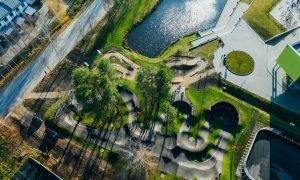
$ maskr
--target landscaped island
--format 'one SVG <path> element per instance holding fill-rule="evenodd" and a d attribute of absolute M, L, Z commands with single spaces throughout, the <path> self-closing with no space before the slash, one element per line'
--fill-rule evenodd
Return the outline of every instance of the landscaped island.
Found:
<path fill-rule="evenodd" d="M 229 71 L 237 75 L 244 76 L 244 75 L 248 75 L 253 72 L 255 64 L 254 65 L 254 61 L 251 56 L 244 52 L 240 51 L 233 51 L 226 56 L 224 62 Z"/>

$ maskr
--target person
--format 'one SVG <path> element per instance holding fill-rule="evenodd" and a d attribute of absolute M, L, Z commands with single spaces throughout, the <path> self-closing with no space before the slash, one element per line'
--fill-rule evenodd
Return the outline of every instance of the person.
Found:
<path fill-rule="evenodd" d="M 184 96 L 184 92 L 182 92 L 181 95 L 181 101 L 182 101 Z"/>

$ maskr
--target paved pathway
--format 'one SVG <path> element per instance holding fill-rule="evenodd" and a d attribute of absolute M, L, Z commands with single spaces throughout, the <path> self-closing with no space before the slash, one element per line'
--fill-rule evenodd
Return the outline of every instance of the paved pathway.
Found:
<path fill-rule="evenodd" d="M 201 69 L 195 69 L 197 70 L 188 73 L 182 76 L 175 76 L 172 81 L 173 85 L 174 86 L 178 86 L 189 87 L 191 85 L 208 76 L 216 73 L 215 69 L 211 69 L 204 72 L 201 72 Z M 204 70 L 203 68 L 202 70 Z"/>
<path fill-rule="evenodd" d="M 11 82 L 5 88 L 0 91 L 0 116 L 4 117 L 8 112 L 9 108 L 15 104 L 19 100 L 23 98 L 24 94 L 29 93 L 33 90 L 38 83 L 42 80 L 46 73 L 44 72 L 49 72 L 55 68 L 57 64 L 61 62 L 64 58 L 76 45 L 83 37 L 86 34 L 90 31 L 90 27 L 95 27 L 97 23 L 103 19 L 106 14 L 112 5 L 112 4 L 104 3 L 108 1 L 99 0 L 95 0 L 88 8 L 87 10 L 82 13 L 80 17 L 79 17 L 62 33 L 31 63 Z"/>
<path fill-rule="evenodd" d="M 204 60 L 200 57 L 193 58 L 183 57 L 176 57 L 167 62 L 168 67 L 172 67 L 187 66 L 191 67 L 195 66 L 199 65 L 198 66 L 204 63 Z"/>
<path fill-rule="evenodd" d="M 192 42 L 192 46 L 196 47 L 204 44 L 211 39 L 221 39 L 225 45 L 217 50 L 214 57 L 214 65 L 217 72 L 221 72 L 222 77 L 231 82 L 241 87 L 266 99 L 276 103 L 295 112 L 300 113 L 300 101 L 295 101 L 295 99 L 300 99 L 300 94 L 294 91 L 289 90 L 287 91 L 282 82 L 283 82 L 287 74 L 280 68 L 276 67 L 276 59 L 287 44 L 293 44 L 300 41 L 300 28 L 285 36 L 266 43 L 259 36 L 247 23 L 242 17 L 244 13 L 248 9 L 249 5 L 232 1 L 228 1 L 225 8 L 227 12 L 231 12 L 230 15 L 223 13 L 222 14 L 215 28 L 205 32 L 199 33 L 202 37 Z M 223 64 L 223 56 L 235 50 L 243 51 L 252 56 L 255 62 L 255 68 L 253 73 L 247 76 L 238 76 L 231 73 L 227 69 Z M 234 11 L 230 11 L 231 8 Z"/>
<path fill-rule="evenodd" d="M 172 81 L 173 87 L 177 87 L 180 86 L 184 87 L 188 87 L 193 84 L 205 77 L 214 73 L 216 72 L 213 69 L 207 70 L 206 69 L 208 65 L 203 59 L 196 57 L 198 58 L 189 58 L 181 57 L 176 59 L 171 60 L 166 64 L 170 67 L 175 68 L 185 65 L 183 66 L 188 66 L 190 69 L 184 71 L 184 73 L 178 74 L 173 77 Z"/>
<path fill-rule="evenodd" d="M 300 99 L 300 94 L 290 91 L 286 92 L 286 90 L 282 83 L 287 74 L 280 68 L 274 74 L 273 70 L 276 65 L 276 59 L 287 44 L 292 44 L 300 40 L 300 29 L 298 29 L 284 37 L 278 40 L 275 40 L 266 44 L 258 35 L 247 23 L 246 21 L 242 19 L 231 33 L 220 34 L 220 37 L 225 45 L 217 50 L 214 57 L 214 65 L 217 72 L 221 72 L 222 77 L 229 81 L 266 99 L 299 113 L 300 111 L 300 101 L 295 101 L 291 99 Z M 229 72 L 223 64 L 223 60 L 222 56 L 236 50 L 243 51 L 249 54 L 255 60 L 255 68 L 253 73 L 247 76 L 238 76 Z M 244 11 L 246 5 L 242 3 L 237 7 L 237 11 Z"/>
<path fill-rule="evenodd" d="M 240 21 L 240 17 L 242 16 L 246 9 L 237 9 L 240 0 L 230 0 L 229 2 L 228 0 L 219 19 L 215 27 L 204 32 L 199 32 L 200 38 L 191 42 L 193 47 L 197 47 L 207 43 L 214 40 L 219 39 L 220 35 L 220 34 L 229 33 L 235 28 L 236 24 Z"/>
<path fill-rule="evenodd" d="M 112 65 L 116 68 L 115 69 L 122 73 L 122 77 L 126 79 L 133 80 L 134 80 L 137 74 L 140 69 L 140 66 L 136 64 L 128 58 L 121 54 L 121 53 L 115 51 L 111 51 L 109 52 L 104 54 L 103 57 L 104 58 L 108 59 L 114 57 L 120 60 L 121 63 L 125 63 L 132 68 L 132 71 L 119 64 L 114 64 Z"/>
<path fill-rule="evenodd" d="M 162 157 L 159 162 L 159 166 L 162 171 L 168 172 L 189 179 L 197 178 L 198 179 L 216 179 L 222 171 L 222 167 L 223 157 L 225 153 L 228 142 L 232 137 L 232 135 L 226 132 L 221 130 L 218 136 L 215 141 L 214 145 L 215 147 L 210 150 L 206 159 L 196 161 L 192 161 L 186 153 L 186 151 L 193 152 L 199 152 L 203 150 L 206 146 L 205 138 L 206 140 L 209 132 L 201 133 L 202 139 L 197 139 L 200 141 L 195 143 L 195 140 L 191 140 L 185 132 L 188 128 L 184 127 L 184 125 L 180 128 L 184 131 L 179 133 L 176 138 L 172 136 L 170 137 L 164 137 L 160 134 L 156 134 L 155 141 L 154 145 L 152 149 L 157 157 Z M 204 127 L 209 128 L 208 122 L 206 122 Z M 187 136 L 183 138 L 182 136 Z"/>
<path fill-rule="evenodd" d="M 222 169 L 222 162 L 228 139 L 232 136 L 230 134 L 221 131 L 215 142 L 215 147 L 209 153 L 207 158 L 202 160 L 201 162 L 191 161 L 184 152 L 186 151 L 193 152 L 200 152 L 206 148 L 209 134 L 209 124 L 207 121 L 201 130 L 200 138 L 194 140 L 189 137 L 188 133 L 189 129 L 184 122 L 180 131 L 176 137 L 165 137 L 161 135 L 161 128 L 162 122 L 158 121 L 155 126 L 154 136 L 151 140 L 154 145 L 152 149 L 156 157 L 160 157 L 160 151 L 163 158 L 168 158 L 172 161 L 168 162 L 160 161 L 159 166 L 162 170 L 187 178 L 197 177 L 199 179 L 209 179 L 217 177 Z M 75 134 L 84 138 L 90 133 L 92 142 L 97 143 L 101 146 L 107 149 L 112 149 L 120 151 L 127 152 L 128 146 L 132 146 L 132 137 L 137 138 L 137 145 L 143 145 L 138 141 L 143 141 L 147 139 L 149 134 L 147 130 L 145 134 L 134 122 L 136 118 L 136 113 L 133 108 L 138 105 L 137 97 L 131 92 L 125 89 L 120 91 L 122 98 L 130 112 L 130 119 L 127 127 L 131 134 L 126 133 L 125 127 L 120 128 L 120 132 L 103 130 L 100 134 L 100 139 L 96 142 L 98 136 L 100 131 L 97 129 L 88 128 L 80 123 L 77 127 Z M 68 129 L 72 129 L 76 126 L 76 122 L 74 119 L 74 114 L 70 112 L 59 117 L 59 125 Z M 177 155 L 173 154 L 174 150 L 180 148 L 180 154 Z M 55 96 L 61 94 L 57 92 L 53 92 L 48 94 Z M 43 93 L 34 93 L 30 96 L 43 95 Z M 184 91 L 184 86 L 179 93 Z M 166 143 L 163 143 L 164 139 Z"/>
<path fill-rule="evenodd" d="M 281 0 L 272 10 L 270 13 L 273 17 L 287 29 L 289 30 L 300 26 L 300 1 L 297 2 L 297 0 Z M 294 3 L 294 4 L 292 3 L 293 1 Z"/>
<path fill-rule="evenodd" d="M 58 92 L 47 92 L 39 93 L 35 92 L 27 94 L 24 98 L 25 99 L 52 99 L 59 98 L 63 97 L 68 96 L 73 92 L 71 91 L 60 91 Z"/>

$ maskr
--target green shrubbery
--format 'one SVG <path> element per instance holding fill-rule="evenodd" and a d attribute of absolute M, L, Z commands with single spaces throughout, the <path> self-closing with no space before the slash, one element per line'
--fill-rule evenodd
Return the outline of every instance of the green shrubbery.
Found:
<path fill-rule="evenodd" d="M 64 97 L 63 97 L 58 100 L 48 108 L 44 115 L 43 119 L 47 121 L 47 120 L 51 120 L 54 116 L 58 110 L 67 100 L 67 96 L 66 96 Z"/>

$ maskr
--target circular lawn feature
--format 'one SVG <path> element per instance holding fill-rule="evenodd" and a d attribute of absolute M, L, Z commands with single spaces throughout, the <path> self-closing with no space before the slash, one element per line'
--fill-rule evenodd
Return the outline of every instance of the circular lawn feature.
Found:
<path fill-rule="evenodd" d="M 225 61 L 225 65 L 228 70 L 234 74 L 241 76 L 245 76 L 251 74 L 254 70 L 255 63 L 254 62 L 253 58 L 248 54 L 244 52 L 240 51 L 233 51 L 227 55 Z"/>

